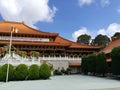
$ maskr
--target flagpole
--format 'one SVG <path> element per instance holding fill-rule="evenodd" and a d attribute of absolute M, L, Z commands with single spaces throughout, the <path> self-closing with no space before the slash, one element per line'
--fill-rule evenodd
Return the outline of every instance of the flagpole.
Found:
<path fill-rule="evenodd" d="M 11 31 L 11 35 L 10 39 L 9 52 L 9 57 L 11 57 L 11 51 L 12 39 L 12 29 Z M 11 58 L 8 58 L 8 64 L 7 69 L 6 82 L 8 82 L 9 70 L 9 59 Z"/>

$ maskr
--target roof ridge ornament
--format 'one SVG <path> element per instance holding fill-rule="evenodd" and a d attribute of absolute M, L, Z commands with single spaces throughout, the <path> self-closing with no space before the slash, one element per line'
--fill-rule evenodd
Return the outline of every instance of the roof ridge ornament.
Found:
<path fill-rule="evenodd" d="M 6 20 L 4 19 L 2 19 L 2 22 L 6 22 Z"/>
<path fill-rule="evenodd" d="M 24 24 L 24 21 L 20 22 Z"/>

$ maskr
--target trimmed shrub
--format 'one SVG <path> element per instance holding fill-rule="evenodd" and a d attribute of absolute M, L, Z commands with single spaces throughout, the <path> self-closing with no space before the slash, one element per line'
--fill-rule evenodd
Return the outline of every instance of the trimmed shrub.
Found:
<path fill-rule="evenodd" d="M 39 79 L 39 66 L 35 64 L 31 65 L 28 72 L 29 72 L 28 77 L 28 79 L 32 80 Z"/>
<path fill-rule="evenodd" d="M 120 46 L 113 48 L 112 52 L 111 53 L 112 60 L 111 65 L 112 73 L 115 75 L 120 75 Z"/>
<path fill-rule="evenodd" d="M 48 65 L 44 63 L 40 66 L 39 73 L 39 75 L 41 79 L 48 79 L 51 75 L 51 71 Z"/>
<path fill-rule="evenodd" d="M 104 53 L 101 53 L 97 55 L 96 68 L 96 73 L 101 74 L 103 74 L 104 77 L 105 73 L 107 73 L 108 69 L 108 68 L 106 60 L 106 57 Z"/>
<path fill-rule="evenodd" d="M 66 71 L 66 70 L 62 67 L 61 71 L 64 75 Z"/>
<path fill-rule="evenodd" d="M 0 66 L 0 81 L 6 81 L 7 72 L 8 64 L 4 64 L 1 68 Z M 13 65 L 9 64 L 9 70 L 8 77 L 8 81 L 14 80 L 13 79 L 14 68 Z"/>
<path fill-rule="evenodd" d="M 0 81 L 2 81 L 2 68 L 0 66 Z"/>
<path fill-rule="evenodd" d="M 62 72 L 56 69 L 54 72 L 54 75 L 62 75 Z"/>
<path fill-rule="evenodd" d="M 97 56 L 94 54 L 92 54 L 88 56 L 88 72 L 92 72 L 90 73 L 95 74 L 96 70 L 96 62 Z"/>
<path fill-rule="evenodd" d="M 69 67 L 66 69 L 66 74 L 71 74 L 72 69 Z"/>
<path fill-rule="evenodd" d="M 84 74 L 87 74 L 88 72 L 88 56 L 83 56 L 82 58 L 81 69 Z"/>
<path fill-rule="evenodd" d="M 21 64 L 17 66 L 14 73 L 14 79 L 17 80 L 25 80 L 28 75 L 28 68 L 25 64 Z"/>

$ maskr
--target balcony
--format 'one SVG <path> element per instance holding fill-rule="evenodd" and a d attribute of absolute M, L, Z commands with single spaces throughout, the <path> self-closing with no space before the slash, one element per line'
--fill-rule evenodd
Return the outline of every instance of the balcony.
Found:
<path fill-rule="evenodd" d="M 33 59 L 28 58 L 24 58 L 16 54 L 13 54 L 13 56 L 11 58 L 9 54 L 6 54 L 6 56 L 4 58 L 0 59 L 0 66 L 6 63 L 8 63 L 8 59 L 9 61 L 9 63 L 14 65 L 15 66 L 19 65 L 20 64 L 25 64 L 29 66 L 32 64 L 34 64 L 41 65 L 39 64 L 43 61 L 58 61 L 56 60 L 61 61 L 68 61 L 69 63 L 78 62 L 76 63 L 81 63 L 81 58 L 71 57 L 60 57 L 62 56 L 58 57 L 39 57 L 38 59 L 35 57 L 31 58 Z"/>

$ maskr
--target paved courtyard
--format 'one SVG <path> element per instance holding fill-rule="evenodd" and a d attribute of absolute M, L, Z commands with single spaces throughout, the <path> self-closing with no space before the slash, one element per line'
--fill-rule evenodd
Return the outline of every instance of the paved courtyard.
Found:
<path fill-rule="evenodd" d="M 0 90 L 120 90 L 120 80 L 111 79 L 103 78 L 89 76 L 79 75 L 71 75 L 67 76 L 53 76 L 49 79 L 51 80 L 42 80 L 26 81 L 13 81 L 6 83 L 0 82 Z"/>

